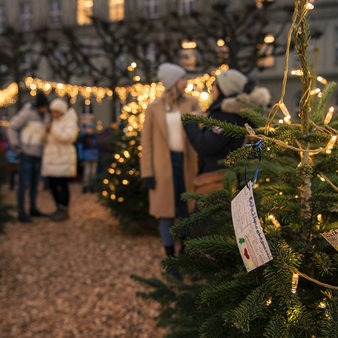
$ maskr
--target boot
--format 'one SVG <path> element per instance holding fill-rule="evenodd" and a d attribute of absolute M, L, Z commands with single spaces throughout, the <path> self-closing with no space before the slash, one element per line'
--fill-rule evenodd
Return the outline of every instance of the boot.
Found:
<path fill-rule="evenodd" d="M 165 246 L 165 250 L 167 257 L 174 257 L 175 255 L 175 251 L 174 246 Z"/>
<path fill-rule="evenodd" d="M 63 221 L 69 218 L 68 209 L 68 207 L 60 205 L 59 207 L 58 205 L 58 209 L 51 217 L 51 219 L 56 222 Z"/>
<path fill-rule="evenodd" d="M 48 217 L 48 215 L 44 213 L 43 213 L 37 209 L 35 208 L 34 208 L 30 210 L 30 215 L 34 217 Z"/>
<path fill-rule="evenodd" d="M 51 214 L 50 213 L 50 218 L 54 217 L 54 215 L 58 214 L 61 208 L 61 206 L 62 205 L 58 204 L 55 206 L 57 207 L 56 211 Z"/>
<path fill-rule="evenodd" d="M 20 213 L 18 217 L 18 220 L 23 223 L 31 223 L 32 221 L 32 219 L 28 217 L 25 213 Z"/>

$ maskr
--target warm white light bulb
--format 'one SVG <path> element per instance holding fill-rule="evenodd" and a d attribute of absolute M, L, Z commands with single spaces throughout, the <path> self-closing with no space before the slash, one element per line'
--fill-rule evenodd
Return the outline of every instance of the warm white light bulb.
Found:
<path fill-rule="evenodd" d="M 294 295 L 296 293 L 298 284 L 299 276 L 297 273 L 293 273 L 292 280 L 292 286 L 291 291 Z"/>
<path fill-rule="evenodd" d="M 324 120 L 324 125 L 328 125 L 330 122 L 332 118 L 334 111 L 335 110 L 333 106 L 332 105 L 329 109 L 327 114 Z"/>
<path fill-rule="evenodd" d="M 314 9 L 314 5 L 312 3 L 308 2 L 306 5 L 306 9 L 309 10 L 313 10 Z"/>

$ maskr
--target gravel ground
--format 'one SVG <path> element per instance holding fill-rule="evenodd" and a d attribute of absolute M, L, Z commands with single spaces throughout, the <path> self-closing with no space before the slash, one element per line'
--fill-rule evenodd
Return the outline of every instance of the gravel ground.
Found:
<path fill-rule="evenodd" d="M 116 222 L 98 202 L 95 194 L 80 194 L 81 187 L 77 184 L 72 184 L 71 217 L 67 222 L 55 223 L 46 218 L 42 219 L 35 218 L 33 224 L 12 223 L 6 225 L 6 235 L 0 237 L 0 337 L 26 337 L 43 338 L 56 337 L 60 338 L 77 337 L 163 337 L 164 331 L 156 327 L 153 319 L 159 312 L 159 306 L 155 303 L 138 298 L 135 293 L 143 288 L 128 277 L 132 273 L 146 277 L 161 276 L 160 261 L 164 254 L 158 237 L 146 236 L 129 236 L 120 232 Z M 52 212 L 54 208 L 49 191 L 40 191 L 38 206 L 43 212 Z M 5 186 L 2 191 L 6 202 L 15 204 L 15 194 Z"/>

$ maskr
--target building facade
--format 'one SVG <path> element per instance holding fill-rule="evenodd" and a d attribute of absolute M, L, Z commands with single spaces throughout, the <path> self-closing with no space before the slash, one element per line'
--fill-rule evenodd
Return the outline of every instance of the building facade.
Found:
<path fill-rule="evenodd" d="M 97 37 L 92 25 L 92 16 L 96 17 L 107 22 L 121 23 L 121 28 L 124 21 L 132 22 L 133 19 L 151 20 L 160 26 L 168 24 L 160 19 L 173 11 L 187 18 L 195 12 L 203 13 L 207 16 L 212 5 L 226 5 L 229 11 L 237 10 L 246 3 L 252 3 L 257 6 L 261 6 L 263 2 L 273 2 L 281 6 L 288 5 L 292 6 L 294 2 L 290 0 L 272 0 L 268 1 L 260 0 L 231 1 L 227 0 L 212 0 L 208 1 L 198 0 L 0 0 L 0 33 L 5 32 L 7 26 L 30 36 L 41 29 L 47 30 L 56 37 L 61 36 L 60 32 L 65 28 L 71 29 L 75 35 L 95 46 L 93 42 Z M 318 33 L 311 42 L 310 50 L 316 73 L 330 81 L 338 81 L 338 0 L 324 0 L 315 4 L 316 8 L 313 12 L 311 23 L 312 30 Z M 275 57 L 269 54 L 274 38 L 274 31 L 285 23 L 285 17 L 281 18 L 277 16 L 271 19 L 270 28 L 271 33 L 266 36 L 262 48 L 267 56 L 259 61 L 258 67 L 251 75 L 259 79 L 260 83 L 269 88 L 275 101 L 279 97 L 281 90 L 284 61 L 283 56 Z M 192 75 L 199 75 L 197 46 L 193 34 L 184 46 L 182 42 L 180 57 L 174 62 L 181 63 Z M 87 108 L 83 101 L 77 103 L 77 110 L 81 112 L 87 111 L 93 111 L 97 120 L 102 121 L 105 127 L 112 121 L 111 108 L 111 103 L 104 101 L 99 104 L 94 102 L 92 106 Z M 299 78 L 290 76 L 285 99 L 287 105 L 296 111 L 301 91 Z M 46 61 L 42 60 L 33 74 L 45 80 L 53 80 L 62 81 Z M 158 54 L 149 42 L 145 51 L 147 59 L 154 64 L 159 63 L 156 58 Z M 223 54 L 228 53 L 226 37 L 217 41 L 218 47 Z M 74 84 L 86 84 L 91 85 L 90 81 L 75 75 L 69 80 Z M 289 69 L 297 69 L 297 62 L 294 52 L 291 52 Z M 22 60 L 29 76 L 31 59 L 29 54 Z M 121 68 L 127 67 L 131 60 L 121 57 Z M 279 40 L 286 40 L 286 35 L 290 25 L 286 25 Z M 338 93 L 336 90 L 331 101 L 333 105 L 338 105 Z M 13 107 L 8 110 L 14 112 L 15 108 Z M 264 71 L 259 71 L 258 68 L 264 68 Z M 162 57 L 161 62 L 166 60 Z"/>

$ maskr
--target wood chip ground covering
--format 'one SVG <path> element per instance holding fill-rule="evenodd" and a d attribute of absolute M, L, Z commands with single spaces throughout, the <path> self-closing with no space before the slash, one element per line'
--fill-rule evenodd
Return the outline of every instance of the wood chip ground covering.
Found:
<path fill-rule="evenodd" d="M 161 277 L 160 262 L 164 254 L 159 237 L 147 236 L 132 236 L 121 233 L 115 220 L 110 216 L 108 211 L 97 202 L 97 196 L 92 194 L 81 194 L 81 185 L 74 183 L 71 187 L 71 218 L 65 222 L 55 223 L 46 218 L 35 218 L 33 224 L 26 224 L 15 222 L 6 225 L 6 234 L 0 237 L 0 337 L 11 338 L 31 337 L 38 338 L 56 337 L 60 338 L 77 337 L 163 337 L 164 333 L 163 329 L 156 328 L 154 317 L 159 314 L 159 304 L 136 297 L 136 292 L 143 288 L 129 277 L 131 273 L 147 277 Z M 39 209 L 48 213 L 54 211 L 54 205 L 48 191 L 40 191 L 38 201 Z M 2 190 L 3 197 L 7 203 L 15 204 L 15 194 L 5 186 Z"/>

